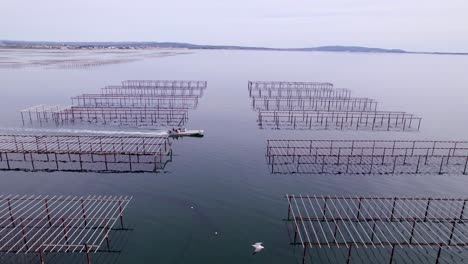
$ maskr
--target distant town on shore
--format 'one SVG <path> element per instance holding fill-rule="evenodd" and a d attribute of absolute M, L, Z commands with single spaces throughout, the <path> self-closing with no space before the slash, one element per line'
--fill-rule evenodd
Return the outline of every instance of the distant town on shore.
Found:
<path fill-rule="evenodd" d="M 61 42 L 39 41 L 26 41 L 0 40 L 0 48 L 33 49 L 50 49 L 73 50 L 96 50 L 105 49 L 118 50 L 141 49 L 193 49 L 216 50 L 254 50 L 277 51 L 312 51 L 335 52 L 352 52 L 375 53 L 390 53 L 413 54 L 467 55 L 468 53 L 458 52 L 429 52 L 407 51 L 400 49 L 390 49 L 356 46 L 324 46 L 305 48 L 277 48 L 261 47 L 241 46 L 219 45 L 200 45 L 187 43 L 171 42 Z"/>

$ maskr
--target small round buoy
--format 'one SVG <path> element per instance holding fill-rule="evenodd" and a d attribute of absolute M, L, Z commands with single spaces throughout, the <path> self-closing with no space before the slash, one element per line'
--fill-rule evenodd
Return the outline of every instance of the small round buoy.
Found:
<path fill-rule="evenodd" d="M 217 232 L 213 233 L 216 235 L 219 233 Z"/>
<path fill-rule="evenodd" d="M 194 207 L 192 206 L 189 207 L 192 209 L 194 209 Z"/>

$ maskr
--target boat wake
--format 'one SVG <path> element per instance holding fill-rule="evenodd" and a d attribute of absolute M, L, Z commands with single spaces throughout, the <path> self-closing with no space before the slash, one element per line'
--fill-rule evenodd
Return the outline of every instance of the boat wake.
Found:
<path fill-rule="evenodd" d="M 106 130 L 101 130 L 79 129 L 47 129 L 25 128 L 1 128 L 0 131 L 10 132 L 14 131 L 15 132 L 29 133 L 28 132 L 42 133 L 77 134 L 92 134 L 115 135 L 140 135 L 157 136 L 168 135 L 168 131 L 164 130 L 138 131 L 128 131 Z"/>

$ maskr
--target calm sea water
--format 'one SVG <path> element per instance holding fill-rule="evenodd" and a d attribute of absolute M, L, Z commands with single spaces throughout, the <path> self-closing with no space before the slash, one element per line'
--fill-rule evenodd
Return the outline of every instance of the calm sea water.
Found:
<path fill-rule="evenodd" d="M 125 63 L 88 68 L 69 68 L 65 69 L 44 67 L 0 68 L 0 125 L 3 133 L 10 133 L 22 127 L 18 109 L 42 103 L 69 103 L 72 95 L 99 92 L 98 88 L 128 79 L 188 79 L 208 81 L 208 87 L 196 110 L 190 110 L 188 128 L 206 130 L 205 138 L 185 138 L 173 142 L 174 158 L 163 173 L 111 174 L 54 172 L 55 173 L 0 172 L 0 194 L 61 194 L 66 195 L 111 194 L 126 194 L 134 197 L 124 217 L 125 223 L 135 229 L 114 242 L 123 245 L 121 254 L 91 256 L 96 263 L 300 263 L 301 248 L 289 245 L 288 231 L 283 220 L 287 214 L 286 194 L 403 196 L 443 196 L 468 197 L 468 177 L 451 175 L 434 176 L 422 175 L 416 176 L 270 175 L 265 156 L 267 139 L 397 139 L 468 140 L 468 73 L 468 57 L 423 55 L 240 51 L 194 51 L 193 53 L 166 57 L 156 57 Z M 354 96 L 378 99 L 380 110 L 408 111 L 423 117 L 421 132 L 291 131 L 259 130 L 256 121 L 257 115 L 251 108 L 247 87 L 247 80 L 327 81 L 334 83 L 335 87 L 352 89 Z M 262 241 L 266 249 L 260 254 L 252 255 L 251 243 Z M 412 263 L 405 254 L 397 254 L 398 263 Z M 314 264 L 331 260 L 315 257 Z M 61 263 L 60 258 L 52 257 L 48 262 Z M 77 263 L 85 259 L 81 254 L 73 260 Z M 464 260 L 446 258 L 447 263 Z M 25 60 L 24 55 L 18 55 L 18 60 Z M 96 52 L 93 56 L 97 58 L 103 55 Z M 95 129 L 108 130 L 103 125 Z M 427 261 L 415 259 L 421 264 Z"/>

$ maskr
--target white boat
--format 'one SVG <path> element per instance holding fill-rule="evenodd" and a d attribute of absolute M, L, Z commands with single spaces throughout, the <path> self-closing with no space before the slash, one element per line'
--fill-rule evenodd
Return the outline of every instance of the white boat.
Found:
<path fill-rule="evenodd" d="M 181 129 L 173 129 L 168 131 L 168 135 L 171 136 L 175 137 L 184 136 L 189 136 L 202 137 L 204 134 L 204 130 L 188 130 L 184 128 L 179 128 Z"/>

